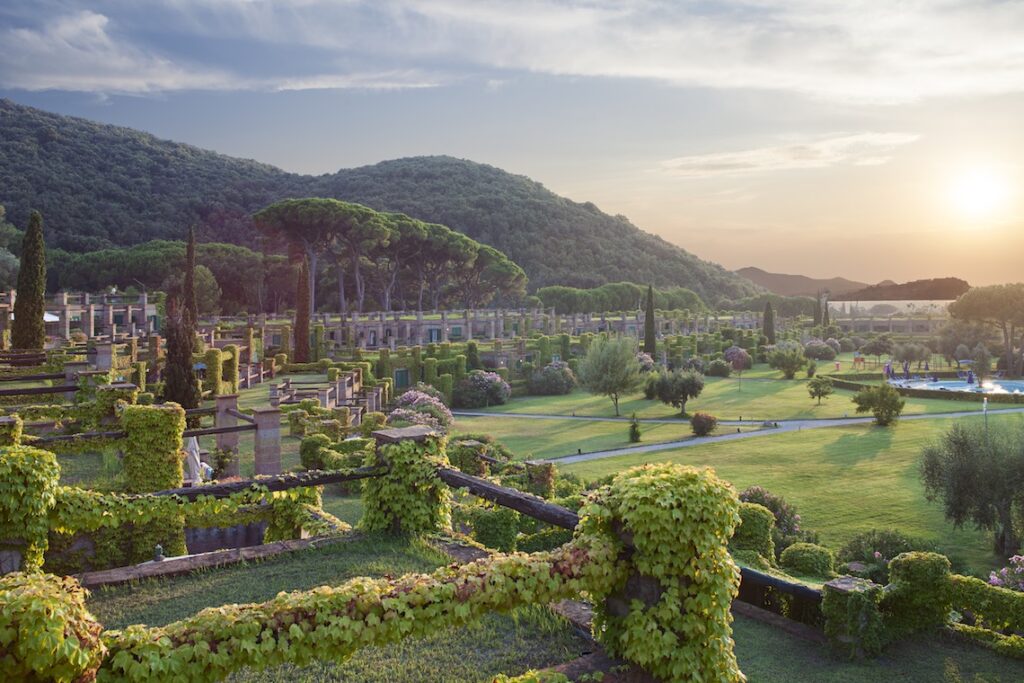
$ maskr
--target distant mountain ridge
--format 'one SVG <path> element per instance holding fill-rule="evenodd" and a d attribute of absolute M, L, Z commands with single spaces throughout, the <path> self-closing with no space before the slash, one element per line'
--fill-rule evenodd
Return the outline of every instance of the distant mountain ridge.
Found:
<path fill-rule="evenodd" d="M 761 290 L 749 281 L 633 225 L 624 217 L 605 214 L 592 203 L 578 203 L 554 194 L 535 181 L 490 166 L 444 156 L 405 158 L 319 176 L 292 174 L 272 166 L 160 139 L 143 132 L 50 113 L 0 99 L 0 199 L 11 222 L 23 227 L 32 208 L 43 211 L 48 244 L 72 251 L 88 251 L 161 239 L 182 239 L 189 224 L 197 223 L 201 240 L 259 246 L 249 215 L 267 204 L 285 197 L 324 196 L 362 203 L 378 210 L 400 211 L 427 221 L 442 223 L 503 251 L 528 273 L 531 290 L 553 284 L 588 287 L 624 280 L 664 287 L 690 287 L 709 303 L 756 294 Z"/>
<path fill-rule="evenodd" d="M 942 278 L 917 280 L 899 284 L 886 281 L 879 284 L 832 297 L 833 301 L 887 301 L 910 300 L 954 300 L 971 288 L 967 281 L 953 277 Z"/>
<path fill-rule="evenodd" d="M 866 288 L 870 284 L 839 277 L 824 279 L 818 279 L 800 275 L 772 273 L 756 267 L 746 267 L 735 271 L 739 275 L 764 288 L 773 293 L 785 296 L 813 296 L 817 293 L 827 291 L 835 298 L 839 294 Z"/>

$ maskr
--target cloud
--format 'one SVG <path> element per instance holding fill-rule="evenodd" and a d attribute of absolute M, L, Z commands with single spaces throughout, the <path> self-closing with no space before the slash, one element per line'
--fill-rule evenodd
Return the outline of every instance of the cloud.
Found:
<path fill-rule="evenodd" d="M 838 133 L 812 140 L 790 142 L 783 144 L 737 151 L 678 157 L 664 161 L 659 165 L 663 171 L 677 177 L 694 178 L 828 167 L 840 165 L 877 165 L 887 163 L 896 148 L 916 141 L 920 137 L 913 134 L 895 133 L 862 132 L 858 133 Z"/>
<path fill-rule="evenodd" d="M 476 78 L 482 86 L 526 72 L 558 76 L 642 79 L 676 86 L 719 89 L 750 89 L 792 92 L 817 99 L 865 104 L 894 104 L 941 97 L 967 97 L 1024 92 L 1024 3 L 993 0 L 906 0 L 897 4 L 866 0 L 717 0 L 711 3 L 674 0 L 569 0 L 562 2 L 535 0 L 171 0 L 159 5 L 97 0 L 108 16 L 86 10 L 34 28 L 5 31 L 5 58 L 0 77 L 6 87 L 96 89 L 113 87 L 139 91 L 188 88 L 277 88 L 286 82 L 318 88 L 336 78 L 339 87 L 350 87 L 350 74 L 360 74 L 358 88 L 375 81 L 371 75 L 396 73 L 443 74 L 455 80 Z M 263 52 L 289 73 L 280 77 L 240 76 L 212 51 L 202 60 L 192 52 L 176 59 L 147 49 L 144 35 L 183 35 L 189 45 L 241 44 Z M 397 83 L 401 87 L 421 87 L 446 81 L 436 74 Z M 307 55 L 317 52 L 322 68 L 293 60 L 297 51 Z M 107 16 L 119 27 L 118 41 L 111 40 Z M 10 40 L 28 52 L 18 57 Z"/>

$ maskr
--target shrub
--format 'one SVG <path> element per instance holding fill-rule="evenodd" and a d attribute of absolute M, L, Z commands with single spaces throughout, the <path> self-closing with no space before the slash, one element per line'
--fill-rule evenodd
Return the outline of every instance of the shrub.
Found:
<path fill-rule="evenodd" d="M 989 585 L 1011 589 L 1012 590 L 1024 592 L 1024 555 L 1014 555 L 1010 560 L 1009 566 L 1003 568 L 997 572 L 990 572 Z"/>
<path fill-rule="evenodd" d="M 849 353 L 855 351 L 858 346 L 854 340 L 848 337 L 844 337 L 839 340 L 839 351 L 845 353 Z"/>
<path fill-rule="evenodd" d="M 576 385 L 576 378 L 568 363 L 561 361 L 554 361 L 532 373 L 529 377 L 527 385 L 529 393 L 535 395 L 560 395 L 570 393 Z"/>
<path fill-rule="evenodd" d="M 370 438 L 373 432 L 383 427 L 387 422 L 387 417 L 384 413 L 378 412 L 370 412 L 363 415 L 359 426 L 360 434 L 365 438 Z"/>
<path fill-rule="evenodd" d="M 476 541 L 490 548 L 504 552 L 510 552 L 515 549 L 519 515 L 516 511 L 500 506 L 474 506 L 469 516 L 473 529 L 473 536 Z"/>
<path fill-rule="evenodd" d="M 302 466 L 309 470 L 320 470 L 324 469 L 324 464 L 321 455 L 321 450 L 330 446 L 331 440 L 326 434 L 314 434 L 303 438 L 300 447 L 300 459 Z"/>
<path fill-rule="evenodd" d="M 729 543 L 730 549 L 736 551 L 750 551 L 763 558 L 770 564 L 774 563 L 776 554 L 773 541 L 774 527 L 774 518 L 770 510 L 760 504 L 743 502 L 740 507 L 741 522 Z"/>
<path fill-rule="evenodd" d="M 834 575 L 834 558 L 832 552 L 826 547 L 810 543 L 799 542 L 791 545 L 781 552 L 780 563 L 783 567 L 799 574 L 816 577 L 829 578 Z"/>
<path fill-rule="evenodd" d="M 723 358 L 731 365 L 733 370 L 739 371 L 751 369 L 753 364 L 753 360 L 749 353 L 743 348 L 734 345 L 726 349 L 723 353 Z"/>
<path fill-rule="evenodd" d="M 837 352 L 834 348 L 825 342 L 819 339 L 813 339 L 804 346 L 804 356 L 809 359 L 830 361 L 835 359 Z"/>
<path fill-rule="evenodd" d="M 636 353 L 636 358 L 642 372 L 649 372 L 655 369 L 655 362 L 652 356 L 648 353 L 641 351 Z"/>
<path fill-rule="evenodd" d="M 803 349 L 798 344 L 790 343 L 784 343 L 777 346 L 769 353 L 768 360 L 770 367 L 782 371 L 786 379 L 793 379 L 797 371 L 805 367 L 807 362 Z"/>
<path fill-rule="evenodd" d="M 729 377 L 732 371 L 732 367 L 729 363 L 722 359 L 716 359 L 708 363 L 705 373 L 707 376 L 722 377 Z"/>
<path fill-rule="evenodd" d="M 454 418 L 448 408 L 444 403 L 439 392 L 431 387 L 431 391 L 420 391 L 418 383 L 416 388 L 408 390 L 396 399 L 394 403 L 395 407 L 388 419 L 388 423 L 406 422 L 410 424 L 422 424 L 446 430 L 453 424 Z M 416 414 L 426 416 L 421 419 Z"/>
<path fill-rule="evenodd" d="M 856 405 L 856 413 L 871 412 L 879 426 L 888 426 L 897 420 L 905 405 L 905 401 L 894 387 L 888 384 L 882 384 L 874 387 L 866 387 L 855 394 L 852 400 Z"/>
<path fill-rule="evenodd" d="M 829 337 L 829 338 L 825 340 L 825 344 L 829 346 L 837 354 L 841 352 L 842 348 L 841 342 L 833 337 Z M 850 351 L 854 350 L 851 347 Z"/>
<path fill-rule="evenodd" d="M 455 387 L 453 404 L 461 408 L 477 408 L 504 404 L 511 395 L 511 387 L 498 374 L 479 370 L 474 370 Z"/>
<path fill-rule="evenodd" d="M 644 382 L 643 392 L 646 400 L 653 400 L 657 398 L 659 377 L 660 373 L 648 373 Z"/>
<path fill-rule="evenodd" d="M 697 412 L 691 418 L 691 428 L 693 433 L 698 437 L 707 436 L 717 428 L 718 419 L 714 416 L 707 413 Z"/>
<path fill-rule="evenodd" d="M 910 552 L 897 555 L 889 564 L 890 582 L 885 591 L 882 602 L 882 611 L 890 636 L 896 638 L 920 631 L 937 628 L 945 624 L 948 618 L 952 601 L 952 588 L 950 580 L 950 564 L 948 559 L 940 554 L 928 552 Z"/>
<path fill-rule="evenodd" d="M 630 443 L 637 443 L 641 441 L 641 432 L 639 424 L 634 415 L 630 423 L 629 434 L 629 439 Z"/>
<path fill-rule="evenodd" d="M 888 565 L 891 560 L 902 553 L 917 551 L 935 551 L 935 545 L 925 540 L 906 535 L 894 529 L 885 529 L 881 530 L 873 530 L 856 535 L 840 548 L 836 555 L 839 563 L 860 562 L 867 565 L 866 578 L 883 585 L 888 583 Z"/>
<path fill-rule="evenodd" d="M 814 361 L 810 361 L 806 369 L 806 373 L 808 378 L 813 378 L 817 371 L 817 363 Z"/>
<path fill-rule="evenodd" d="M 764 507 L 771 511 L 774 517 L 775 523 L 772 533 L 776 556 L 792 544 L 799 542 L 816 543 L 817 535 L 813 532 L 805 530 L 801 527 L 801 518 L 793 505 L 789 503 L 781 496 L 775 494 L 759 486 L 750 486 L 739 495 L 740 500 L 747 503 L 753 503 Z"/>

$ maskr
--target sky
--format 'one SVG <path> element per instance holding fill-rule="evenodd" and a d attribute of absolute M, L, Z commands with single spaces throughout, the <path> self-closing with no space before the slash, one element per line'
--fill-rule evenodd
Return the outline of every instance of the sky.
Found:
<path fill-rule="evenodd" d="M 1024 280 L 1024 3 L 1011 0 L 801 0 L 691 1 L 379 0 L 114 0 L 95 2 L 6 0 L 0 7 L 0 96 L 43 109 L 141 129 L 164 137 L 314 175 L 404 156 L 447 153 L 523 174 L 576 201 L 589 201 L 705 258 L 733 269 L 751 265 L 775 272 L 875 281 L 957 276 L 976 284 Z"/>

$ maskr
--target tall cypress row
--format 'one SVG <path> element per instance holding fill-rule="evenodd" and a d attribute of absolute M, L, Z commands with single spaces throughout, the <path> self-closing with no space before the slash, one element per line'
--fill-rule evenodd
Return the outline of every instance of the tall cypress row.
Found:
<path fill-rule="evenodd" d="M 762 325 L 763 333 L 767 339 L 769 345 L 773 345 L 776 344 L 776 333 L 774 311 L 769 300 L 766 304 L 763 316 Z"/>
<path fill-rule="evenodd" d="M 294 336 L 294 360 L 298 363 L 304 363 L 309 361 L 310 349 L 310 294 L 308 270 L 309 266 L 306 258 L 302 257 L 299 263 L 296 285 L 296 312 Z"/>
<path fill-rule="evenodd" d="M 195 289 L 195 269 L 196 265 L 195 234 L 194 226 L 190 226 L 189 231 L 186 249 L 186 259 L 184 283 L 184 306 L 190 317 L 193 325 L 197 324 L 199 319 L 199 315 Z"/>
<path fill-rule="evenodd" d="M 653 288 L 649 284 L 647 295 L 644 328 L 644 340 L 643 351 L 654 357 L 656 348 L 655 309 L 654 311 Z"/>
<path fill-rule="evenodd" d="M 42 217 L 38 211 L 33 211 L 23 240 L 17 284 L 17 294 L 14 307 L 14 318 L 11 341 L 13 349 L 22 349 L 43 350 L 46 336 L 44 319 L 46 278 L 45 245 L 43 236 Z"/>

